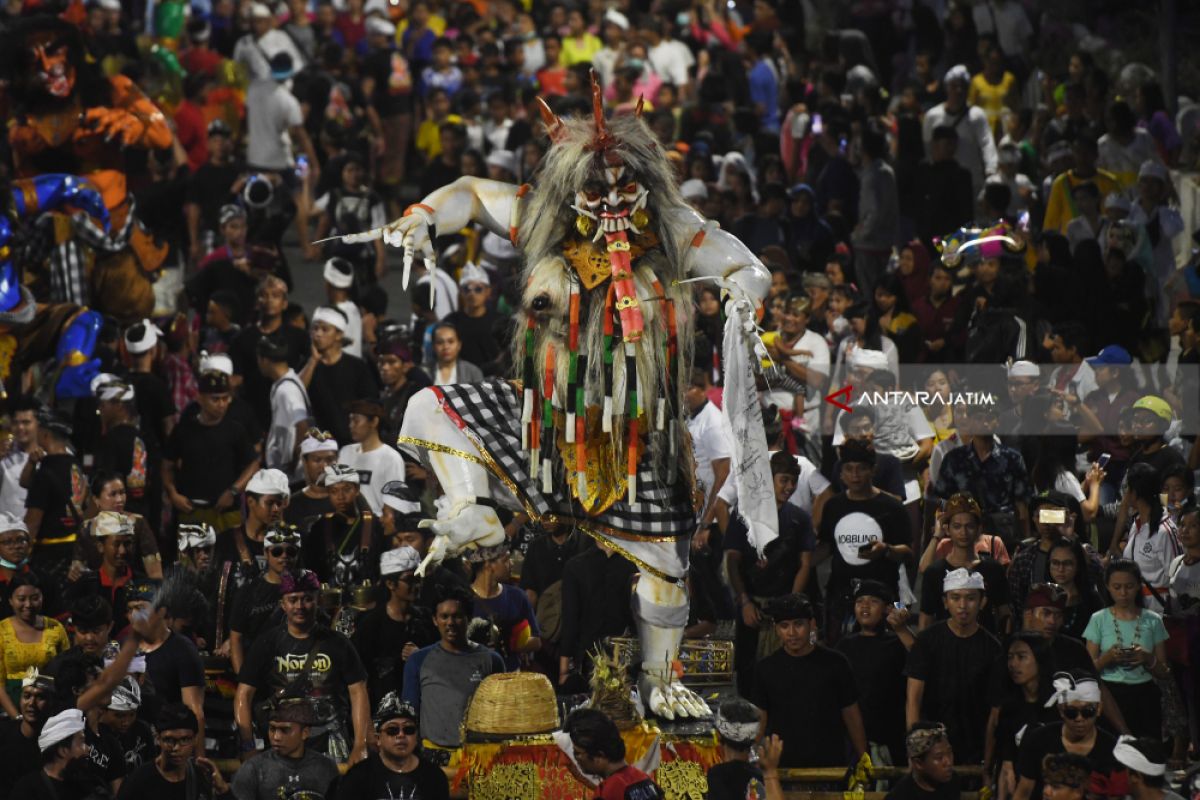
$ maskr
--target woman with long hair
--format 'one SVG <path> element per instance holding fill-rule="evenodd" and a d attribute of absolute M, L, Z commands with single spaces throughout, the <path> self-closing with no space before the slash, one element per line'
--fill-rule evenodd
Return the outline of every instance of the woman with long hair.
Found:
<path fill-rule="evenodd" d="M 1089 523 L 1095 518 L 1100 506 L 1100 488 L 1101 480 L 1097 470 L 1090 470 L 1082 485 L 1075 473 L 1077 439 L 1074 428 L 1060 423 L 1049 427 L 1036 440 L 1037 447 L 1035 457 L 1031 459 L 1030 477 L 1035 492 L 1046 491 L 1057 491 L 1071 497 L 1079 504 L 1083 523 Z"/>
<path fill-rule="evenodd" d="M 900 360 L 905 363 L 916 361 L 921 347 L 921 338 L 917 318 L 912 314 L 910 305 L 902 284 L 895 274 L 887 273 L 879 277 L 874 290 L 872 314 L 877 317 L 881 332 L 889 336 L 897 344 Z"/>
<path fill-rule="evenodd" d="M 1077 639 L 1081 638 L 1092 615 L 1105 606 L 1088 567 L 1091 562 L 1081 541 L 1063 538 L 1052 544 L 1047 561 L 1050 581 L 1063 589 L 1068 597 L 1061 632 Z"/>
<path fill-rule="evenodd" d="M 860 300 L 844 310 L 843 316 L 849 324 L 850 333 L 839 342 L 835 364 L 835 377 L 830 386 L 841 386 L 846 373 L 848 358 L 851 351 L 856 348 L 881 351 L 887 356 L 888 370 L 895 376 L 899 377 L 899 355 L 895 342 L 889 337 L 883 334 L 877 317 L 871 310 L 867 302 Z"/>
<path fill-rule="evenodd" d="M 934 433 L 934 445 L 955 435 L 955 424 L 952 404 L 948 402 L 954 386 L 946 370 L 938 368 L 933 370 L 927 375 L 921 388 L 937 400 L 926 404 L 922 407 L 926 417 Z"/>
<path fill-rule="evenodd" d="M 1126 485 L 1115 529 L 1118 536 L 1124 531 L 1125 541 L 1121 553 L 1123 558 L 1135 561 L 1143 581 L 1138 590 L 1148 595 L 1147 607 L 1161 614 L 1169 589 L 1169 566 L 1183 551 L 1178 539 L 1176 524 L 1162 504 L 1160 493 L 1163 481 L 1159 471 L 1147 463 L 1141 462 L 1131 465 L 1126 475 Z"/>
<path fill-rule="evenodd" d="M 1046 708 L 1046 702 L 1052 694 L 1053 658 L 1047 638 L 1033 631 L 1020 631 L 1010 636 L 1006 648 L 1007 677 L 995 732 L 995 755 L 1000 764 L 999 800 L 1010 798 L 1016 787 L 1015 763 L 1017 758 L 1019 738 L 1025 733 L 1043 724 L 1056 722 L 1059 718 L 1055 708 Z"/>
<path fill-rule="evenodd" d="M 1168 637 L 1161 615 L 1144 607 L 1142 572 L 1134 561 L 1122 558 L 1111 561 L 1105 572 L 1105 582 L 1112 604 L 1092 615 L 1084 632 L 1085 643 L 1096 669 L 1120 709 L 1131 734 L 1161 742 L 1163 717 L 1160 691 L 1154 679 L 1168 675 L 1165 644 Z"/>

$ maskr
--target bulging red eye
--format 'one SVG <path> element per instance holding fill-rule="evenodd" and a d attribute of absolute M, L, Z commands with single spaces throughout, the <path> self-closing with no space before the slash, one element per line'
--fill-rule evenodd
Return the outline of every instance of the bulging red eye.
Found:
<path fill-rule="evenodd" d="M 632 193 L 637 191 L 638 186 L 636 182 L 629 182 L 624 188 L 624 193 Z"/>

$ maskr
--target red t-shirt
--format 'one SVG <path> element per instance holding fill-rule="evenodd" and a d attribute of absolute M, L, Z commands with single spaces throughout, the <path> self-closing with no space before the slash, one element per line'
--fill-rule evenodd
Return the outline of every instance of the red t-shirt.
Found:
<path fill-rule="evenodd" d="M 207 126 L 202 112 L 199 107 L 185 99 L 179 106 L 175 114 L 176 130 L 180 143 L 187 153 L 189 169 L 194 173 L 202 165 L 206 162 L 208 157 L 207 142 Z"/>
<path fill-rule="evenodd" d="M 627 765 L 606 779 L 599 788 L 596 800 L 663 800 L 664 794 L 648 775 L 635 767 Z"/>

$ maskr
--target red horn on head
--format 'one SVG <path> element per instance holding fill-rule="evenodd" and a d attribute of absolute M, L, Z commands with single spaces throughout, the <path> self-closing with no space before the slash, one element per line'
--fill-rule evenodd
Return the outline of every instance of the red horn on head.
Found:
<path fill-rule="evenodd" d="M 607 133 L 604 112 L 602 104 L 602 91 L 600 86 L 597 81 L 595 71 L 590 69 L 594 120 L 597 137 L 601 137 Z"/>
<path fill-rule="evenodd" d="M 566 135 L 566 129 L 561 119 L 553 112 L 542 98 L 536 98 L 539 110 L 548 135 L 552 142 L 555 143 L 562 141 Z"/>

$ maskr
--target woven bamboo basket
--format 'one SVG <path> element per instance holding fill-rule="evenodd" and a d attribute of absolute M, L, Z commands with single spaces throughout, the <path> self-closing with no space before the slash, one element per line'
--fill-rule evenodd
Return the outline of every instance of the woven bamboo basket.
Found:
<path fill-rule="evenodd" d="M 549 733 L 560 727 L 557 702 L 553 687 L 547 677 L 539 673 L 518 672 L 496 674 L 486 677 L 476 690 L 469 704 L 464 722 L 464 730 L 469 738 L 474 739 L 502 736 L 523 736 Z"/>

